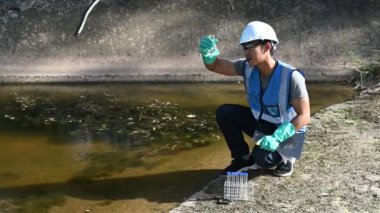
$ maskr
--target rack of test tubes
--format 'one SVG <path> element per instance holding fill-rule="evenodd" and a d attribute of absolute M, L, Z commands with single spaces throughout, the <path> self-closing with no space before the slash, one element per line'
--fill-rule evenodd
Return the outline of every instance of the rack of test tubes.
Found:
<path fill-rule="evenodd" d="M 224 199 L 235 200 L 245 200 L 245 201 L 249 199 L 248 194 L 249 193 L 248 174 L 247 172 L 227 172 L 227 179 L 224 184 Z"/>

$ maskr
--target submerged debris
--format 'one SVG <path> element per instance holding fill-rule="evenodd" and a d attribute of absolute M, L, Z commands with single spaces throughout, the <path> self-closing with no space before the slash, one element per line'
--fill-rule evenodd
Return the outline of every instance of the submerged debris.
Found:
<path fill-rule="evenodd" d="M 5 124 L 10 122 L 18 128 L 24 127 L 53 132 L 54 134 L 58 132 L 72 138 L 79 138 L 85 140 L 104 140 L 122 145 L 125 147 L 152 146 L 154 153 L 170 152 L 200 146 L 206 145 L 220 138 L 216 133 L 216 124 L 213 112 L 190 112 L 173 103 L 164 101 L 162 102 L 156 99 L 139 105 L 133 105 L 120 101 L 111 94 L 91 95 L 78 95 L 73 98 L 64 100 L 44 97 L 37 97 L 13 93 L 6 103 L 0 103 L 3 106 L 0 110 Z"/>

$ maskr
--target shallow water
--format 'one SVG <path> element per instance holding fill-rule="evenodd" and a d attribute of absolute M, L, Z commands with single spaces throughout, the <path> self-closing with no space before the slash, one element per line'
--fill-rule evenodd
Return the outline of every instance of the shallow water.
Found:
<path fill-rule="evenodd" d="M 33 85 L 11 86 L 2 86 L 0 93 L 0 210 L 11 212 L 17 211 L 34 212 L 83 212 L 87 210 L 94 212 L 155 212 L 166 211 L 201 188 L 218 175 L 220 171 L 230 160 L 228 151 L 214 121 L 214 112 L 218 106 L 224 103 L 233 103 L 245 105 L 244 86 L 239 84 L 156 84 L 110 85 L 101 85 L 39 86 Z M 330 84 L 308 84 L 312 113 L 324 107 L 350 99 L 355 95 L 350 87 Z"/>

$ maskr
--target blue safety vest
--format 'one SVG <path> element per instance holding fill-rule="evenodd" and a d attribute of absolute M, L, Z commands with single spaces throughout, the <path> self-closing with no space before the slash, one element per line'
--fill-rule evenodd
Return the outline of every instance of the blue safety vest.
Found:
<path fill-rule="evenodd" d="M 285 122 L 292 120 L 297 114 L 290 103 L 290 84 L 292 72 L 298 69 L 280 61 L 276 61 L 276 66 L 271 76 L 265 89 L 262 91 L 259 69 L 256 67 L 249 67 L 247 61 L 244 68 L 244 75 L 247 99 L 255 119 L 259 122 L 263 120 L 278 126 Z M 302 127 L 298 132 L 301 133 L 306 131 L 306 127 Z"/>

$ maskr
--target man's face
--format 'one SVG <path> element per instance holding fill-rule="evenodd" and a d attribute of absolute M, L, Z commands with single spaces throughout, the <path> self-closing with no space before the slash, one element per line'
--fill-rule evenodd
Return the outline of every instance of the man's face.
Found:
<path fill-rule="evenodd" d="M 243 48 L 246 59 L 250 66 L 256 66 L 264 60 L 265 49 L 264 44 L 266 44 L 261 41 L 251 41 L 253 42 L 249 42 L 242 44 L 242 48 Z"/>

